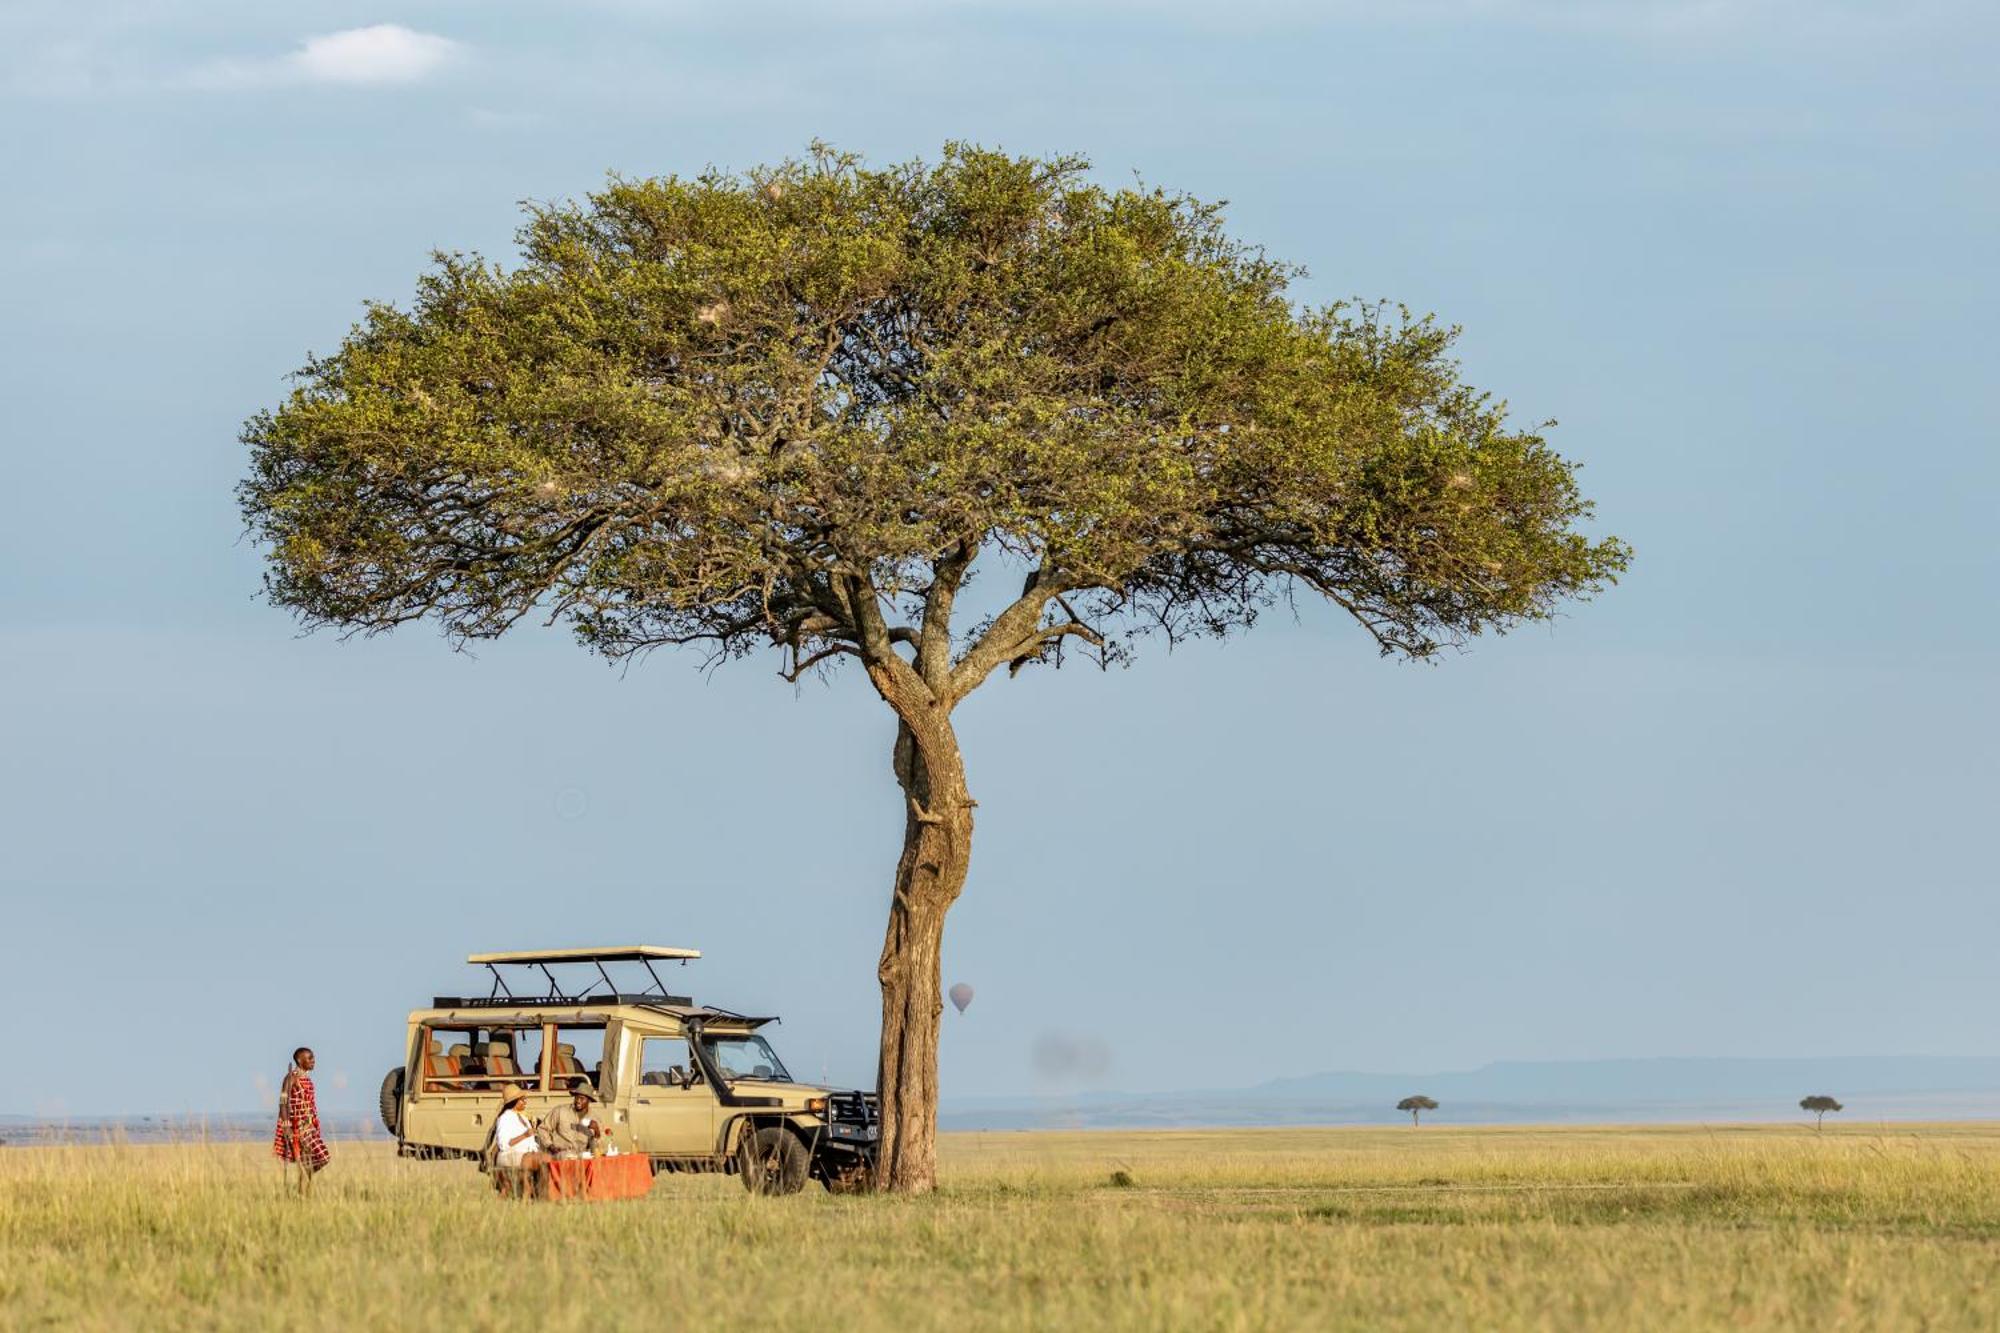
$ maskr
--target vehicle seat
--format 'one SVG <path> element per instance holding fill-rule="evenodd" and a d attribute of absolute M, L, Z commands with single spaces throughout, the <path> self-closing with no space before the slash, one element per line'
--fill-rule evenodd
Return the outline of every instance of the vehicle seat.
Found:
<path fill-rule="evenodd" d="M 559 1043 L 556 1048 L 555 1074 L 566 1076 L 581 1075 L 584 1071 L 575 1056 L 575 1045 L 567 1043 Z"/>
<path fill-rule="evenodd" d="M 642 1075 L 640 1081 L 643 1085 L 664 1086 L 669 1083 L 669 1076 L 666 1071 L 658 1070 L 647 1070 Z"/>
<path fill-rule="evenodd" d="M 421 1077 L 427 1086 L 442 1077 L 444 1073 L 444 1057 L 442 1053 L 442 1042 L 437 1039 L 431 1039 L 423 1056 L 421 1064 Z"/>
<path fill-rule="evenodd" d="M 470 1063 L 470 1046 L 464 1043 L 456 1043 L 450 1047 L 445 1057 L 443 1071 L 446 1076 L 455 1077 L 465 1072 L 466 1068 Z"/>
<path fill-rule="evenodd" d="M 514 1060 L 511 1044 L 503 1041 L 490 1042 L 485 1072 L 498 1076 L 514 1076 L 520 1072 Z"/>
<path fill-rule="evenodd" d="M 471 1044 L 471 1055 L 461 1072 L 472 1077 L 465 1080 L 469 1086 L 485 1086 L 488 1081 L 483 1076 L 489 1072 L 488 1063 L 492 1044 L 482 1041 L 476 1041 Z"/>

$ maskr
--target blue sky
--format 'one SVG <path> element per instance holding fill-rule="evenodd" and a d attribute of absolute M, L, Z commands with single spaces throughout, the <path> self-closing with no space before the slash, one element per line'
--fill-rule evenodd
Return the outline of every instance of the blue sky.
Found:
<path fill-rule="evenodd" d="M 657 657 L 621 675 L 548 631 L 457 655 L 424 628 L 368 642 L 305 638 L 256 597 L 258 554 L 237 539 L 238 427 L 311 351 L 333 347 L 366 299 L 403 299 L 434 246 L 508 255 L 518 199 L 574 196 L 605 177 L 756 164 L 823 138 L 882 160 L 935 152 L 946 139 L 1092 156 L 1100 172 L 1229 200 L 1233 230 L 1312 270 L 1301 297 L 1388 296 L 1462 324 L 1465 374 L 1554 432 L 1637 563 L 1626 584 L 1569 617 L 1422 668 L 1377 661 L 1359 633 L 1321 612 L 1106 674 L 1072 669 L 990 685 L 960 714 L 980 823 L 973 875 L 947 936 L 946 973 L 979 993 L 944 1029 L 946 1098 L 1063 1089 L 1033 1062 L 1037 1042 L 1108 1051 L 1107 1088 L 1218 1087 L 1334 1067 L 1423 1071 L 1515 1057 L 1992 1053 L 1989 976 L 2000 914 L 1990 830 L 1999 793 L 1992 311 L 2000 294 L 1999 20 L 1987 5 L 1422 0 L 1405 5 L 959 4 L 92 3 L 14 0 L 0 14 L 0 434 L 8 484 L 0 490 L 0 998 L 11 1026 L 0 1113 L 184 1112 L 255 1107 L 298 1041 L 320 1048 L 330 1100 L 360 1104 L 394 1059 L 406 1008 L 465 981 L 470 950 L 630 939 L 705 948 L 685 977 L 704 999 L 787 1017 L 777 1038 L 797 1072 L 868 1082 L 878 1010 L 872 974 L 899 825 L 885 712 L 855 675 L 792 690 L 755 659 L 704 677 L 692 658 Z"/>

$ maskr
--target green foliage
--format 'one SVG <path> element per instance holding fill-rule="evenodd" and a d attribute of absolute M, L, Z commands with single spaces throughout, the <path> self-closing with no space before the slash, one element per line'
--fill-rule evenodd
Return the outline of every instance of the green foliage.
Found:
<path fill-rule="evenodd" d="M 457 641 L 495 636 L 529 614 L 568 624 L 591 647 L 615 657 L 663 644 L 705 642 L 725 656 L 780 645 L 795 672 L 845 653 L 900 671 L 906 644 L 930 695 L 952 705 L 997 666 L 1055 659 L 1070 639 L 1115 657 L 1140 633 L 1226 634 L 1302 588 L 1343 606 L 1387 652 L 1414 655 L 1553 611 L 1614 581 L 1629 556 L 1623 544 L 1579 532 L 1591 509 L 1541 432 L 1509 426 L 1502 406 L 1459 382 L 1447 327 L 1374 305 L 1298 310 L 1285 294 L 1296 271 L 1225 235 L 1218 206 L 1158 190 L 1101 188 L 1077 159 L 1032 160 L 952 144 L 938 161 L 877 169 L 828 150 L 742 175 L 620 180 L 582 202 L 530 208 L 514 269 L 441 253 L 407 309 L 376 304 L 334 353 L 308 361 L 286 401 L 246 425 L 252 467 L 238 494 L 251 533 L 269 550 L 268 595 L 306 622 L 372 632 L 428 616 Z M 982 556 L 1027 577 L 1009 611 L 970 628 L 951 624 L 951 599 Z"/>
<path fill-rule="evenodd" d="M 1421 1112 L 1437 1109 L 1439 1104 L 1428 1096 L 1419 1094 L 1406 1097 L 1397 1103 L 1396 1109 L 1411 1114 L 1413 1125 L 1420 1124 Z"/>

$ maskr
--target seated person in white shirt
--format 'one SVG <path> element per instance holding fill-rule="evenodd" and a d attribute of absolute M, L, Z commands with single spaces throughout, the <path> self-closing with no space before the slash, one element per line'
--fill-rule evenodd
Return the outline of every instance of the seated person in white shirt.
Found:
<path fill-rule="evenodd" d="M 544 1160 L 537 1141 L 535 1129 L 523 1112 L 528 1090 L 513 1086 L 504 1086 L 501 1091 L 502 1110 L 495 1124 L 495 1162 L 498 1167 L 532 1175 L 538 1173 Z"/>

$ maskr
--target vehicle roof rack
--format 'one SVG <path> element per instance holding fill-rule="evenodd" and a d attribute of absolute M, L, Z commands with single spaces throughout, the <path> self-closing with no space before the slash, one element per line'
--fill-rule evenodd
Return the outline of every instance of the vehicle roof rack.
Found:
<path fill-rule="evenodd" d="M 701 956 L 698 950 L 653 946 L 621 946 L 605 948 L 580 948 L 469 954 L 467 964 L 485 966 L 493 977 L 492 991 L 482 1000 L 465 997 L 434 997 L 434 1007 L 493 1007 L 509 1005 L 562 1005 L 595 1002 L 610 1003 L 692 1003 L 687 997 L 670 995 L 654 967 L 656 960 L 686 962 Z M 546 995 L 534 997 L 516 994 L 501 971 L 502 966 L 533 967 L 541 972 L 549 985 Z M 603 965 L 609 962 L 635 962 L 642 963 L 653 984 L 639 992 L 621 992 Z M 594 965 L 598 978 L 580 991 L 566 991 L 549 968 L 550 964 L 586 963 Z"/>
<path fill-rule="evenodd" d="M 528 997 L 505 994 L 485 996 L 433 996 L 431 1007 L 438 1009 L 477 1009 L 569 1007 L 586 1004 L 629 1005 L 652 1007 L 693 1005 L 692 997 L 667 994 L 658 991 L 634 992 L 608 992 L 594 989 L 590 994 L 574 996 L 561 994 Z"/>
<path fill-rule="evenodd" d="M 483 953 L 468 955 L 467 964 L 489 966 L 500 964 L 532 965 L 563 962 L 618 962 L 651 960 L 684 961 L 701 958 L 700 950 L 659 946 L 616 946 L 603 948 L 579 948 Z"/>

